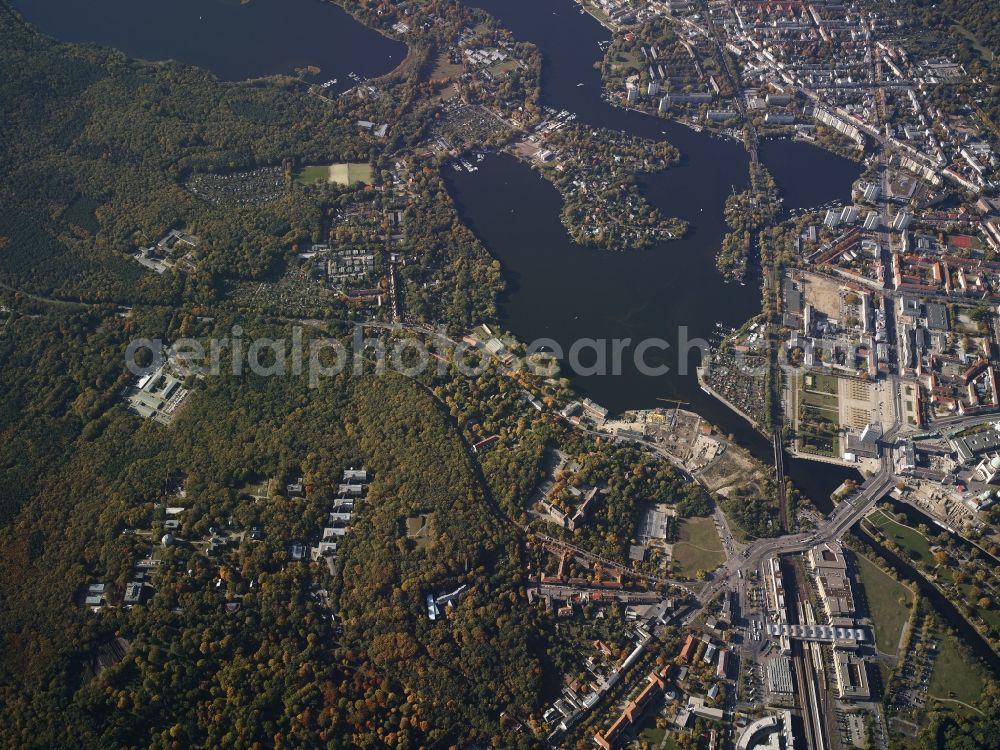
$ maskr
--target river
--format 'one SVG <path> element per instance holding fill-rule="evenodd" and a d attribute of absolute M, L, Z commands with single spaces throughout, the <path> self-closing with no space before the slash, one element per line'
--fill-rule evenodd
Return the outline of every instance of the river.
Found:
<path fill-rule="evenodd" d="M 747 186 L 749 157 L 741 144 L 670 121 L 612 106 L 602 99 L 600 72 L 593 66 L 602 54 L 598 44 L 611 39 L 608 31 L 569 0 L 468 0 L 499 18 L 519 39 L 534 42 L 543 55 L 542 104 L 577 114 L 580 122 L 656 140 L 665 139 L 681 151 L 680 165 L 643 178 L 644 195 L 665 215 L 683 218 L 691 224 L 687 236 L 643 251 L 620 253 L 583 248 L 571 241 L 560 221 L 561 196 L 525 164 L 507 155 L 489 157 L 476 173 L 445 171 L 445 178 L 464 220 L 502 264 L 508 288 L 501 301 L 501 324 L 523 341 L 552 338 L 566 349 L 581 338 L 640 340 L 659 337 L 672 345 L 663 360 L 672 370 L 659 378 L 640 375 L 631 357 L 625 356 L 621 374 L 571 376 L 575 387 L 613 411 L 660 406 L 659 398 L 680 399 L 765 462 L 772 460 L 771 445 L 743 419 L 700 389 L 694 372 L 699 352 L 682 350 L 683 341 L 708 340 L 717 332 L 716 326 L 737 327 L 760 311 L 759 279 L 751 278 L 745 286 L 725 282 L 714 265 L 724 232 L 723 209 L 726 196 Z M 851 185 L 861 172 L 858 164 L 815 147 L 785 139 L 763 143 L 760 153 L 778 178 L 787 211 L 849 197 Z M 830 508 L 829 495 L 846 478 L 858 478 L 857 472 L 837 466 L 792 460 L 788 468 L 794 483 L 826 511 Z"/>
<path fill-rule="evenodd" d="M 365 79 L 387 73 L 404 60 L 406 46 L 360 24 L 338 6 L 318 0 L 98 0 L 13 0 L 14 7 L 40 31 L 60 41 L 94 43 L 114 47 L 133 57 L 150 61 L 175 60 L 205 68 L 223 80 L 242 80 L 277 74 L 293 74 L 297 69 L 315 65 L 321 72 L 309 79 L 319 81 L 338 80 L 331 90 L 341 92 L 355 85 L 348 75 L 352 72 Z"/>

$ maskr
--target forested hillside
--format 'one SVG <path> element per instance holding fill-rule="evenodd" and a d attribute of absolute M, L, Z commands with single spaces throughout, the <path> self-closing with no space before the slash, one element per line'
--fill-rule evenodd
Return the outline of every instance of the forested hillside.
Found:
<path fill-rule="evenodd" d="M 297 165 L 351 162 L 391 165 L 397 158 L 385 154 L 420 141 L 435 107 L 426 95 L 434 89 L 419 78 L 425 49 L 415 47 L 407 64 L 384 79 L 390 95 L 369 103 L 352 97 L 331 100 L 309 94 L 299 80 L 277 77 L 251 82 L 223 83 L 199 68 L 173 63 L 148 64 L 132 61 L 116 51 L 82 45 L 58 44 L 36 33 L 5 3 L 0 3 L 0 127 L 4 135 L 0 158 L 0 280 L 8 288 L 57 298 L 128 305 L 221 302 L 225 280 L 274 278 L 302 245 L 318 241 L 324 211 L 349 199 L 355 187 L 331 185 L 302 187 L 291 178 Z M 419 264 L 414 267 L 414 313 L 465 323 L 491 315 L 501 281 L 484 248 L 459 222 L 432 159 L 412 164 L 423 201 L 415 202 L 412 247 Z M 286 188 L 275 200 L 219 205 L 202 199 L 186 185 L 194 175 L 232 175 L 263 167 L 278 168 L 285 174 Z M 172 228 L 199 236 L 196 270 L 159 275 L 145 271 L 130 256 L 137 248 L 153 244 Z M 356 120 L 368 117 L 396 122 L 395 140 L 388 144 L 358 132 Z M 430 278 L 454 282 L 454 299 L 446 302 L 420 291 Z M 452 235 L 438 233 L 442 224 Z"/>
<path fill-rule="evenodd" d="M 167 430 L 151 423 L 138 424 L 118 406 L 105 415 L 99 434 L 66 443 L 54 469 L 31 483 L 25 510 L 0 533 L 0 595 L 4 601 L 1 732 L 5 742 L 19 746 L 250 746 L 257 742 L 287 746 L 417 746 L 427 741 L 458 742 L 497 737 L 505 747 L 520 742 L 499 720 L 502 711 L 521 716 L 532 710 L 540 672 L 529 636 L 532 613 L 520 600 L 516 535 L 509 533 L 442 410 L 421 386 L 397 376 L 336 380 L 317 392 L 290 378 L 212 380 Z M 74 604 L 78 589 L 94 578 L 121 589 L 144 542 L 124 529 L 149 527 L 173 477 L 183 474 L 191 522 L 178 529 L 179 544 L 164 551 L 153 581 L 157 594 L 146 608 L 113 610 L 97 615 Z M 344 626 L 339 636 L 317 592 L 330 586 L 324 565 L 288 564 L 288 544 L 316 535 L 342 468 L 365 464 L 376 477 L 358 526 L 342 549 L 343 573 L 330 592 Z M 197 552 L 192 542 L 209 527 L 261 528 L 263 539 L 238 541 L 232 561 L 221 566 Z M 307 498 L 253 498 L 244 488 L 258 477 L 304 474 Z M 424 615 L 423 593 L 453 588 L 462 582 L 471 589 L 445 621 L 430 623 Z M 430 547 L 408 550 L 402 531 L 404 518 L 417 511 L 435 513 L 437 531 Z M 107 664 L 116 637 L 129 643 L 120 663 Z"/>
<path fill-rule="evenodd" d="M 0 272 L 7 283 L 37 291 L 94 298 L 97 289 L 116 302 L 146 301 L 170 295 L 158 279 L 123 268 L 122 256 L 144 243 L 153 243 L 169 228 L 185 227 L 206 236 L 202 284 L 220 273 L 253 276 L 265 273 L 276 256 L 297 239 L 308 238 L 318 217 L 315 201 L 295 192 L 268 206 L 225 211 L 204 202 L 183 187 L 182 180 L 193 171 L 237 170 L 262 165 L 280 165 L 288 159 L 368 159 L 368 149 L 325 104 L 294 94 L 294 83 L 226 84 L 189 65 L 139 65 L 112 51 L 77 45 L 58 45 L 29 30 L 7 7 L 0 7 L 0 66 L 6 72 L 0 81 L 0 122 L 5 146 L 0 155 L 2 204 L 20 211 L 0 215 Z M 42 228 L 33 240 L 25 236 L 25 223 Z"/>
<path fill-rule="evenodd" d="M 505 523 L 456 426 L 425 386 L 398 376 L 331 379 L 313 390 L 304 378 L 221 377 L 189 382 L 195 392 L 168 427 L 128 413 L 121 393 L 135 379 L 123 368 L 125 348 L 134 337 L 225 336 L 239 323 L 251 335 L 288 336 L 290 325 L 279 305 L 243 305 L 227 296 L 231 283 L 280 277 L 302 244 L 315 243 L 328 214 L 364 203 L 382 213 L 387 148 L 419 142 L 428 116 L 418 75 L 424 50 L 384 83 L 394 94 L 374 104 L 314 97 L 294 78 L 227 84 L 189 65 L 137 63 L 107 49 L 54 43 L 25 25 L 6 3 L 0 3 L 0 461 L 0 745 L 22 747 L 398 747 L 532 744 L 500 715 L 523 718 L 537 710 L 540 644 L 531 639 L 537 611 L 523 606 L 519 539 Z M 433 161 L 404 157 L 418 198 L 407 211 L 412 316 L 464 324 L 493 315 L 500 270 L 457 216 Z M 323 560 L 293 559 L 293 547 L 317 542 L 343 470 L 364 465 L 374 476 L 366 507 L 338 555 L 336 577 Z M 203 199 L 187 186 L 195 175 L 231 175 L 263 167 L 281 170 L 285 188 L 275 199 L 227 206 Z M 199 237 L 195 267 L 155 274 L 129 256 L 176 228 Z M 291 178 L 297 166 L 356 161 L 373 168 L 373 186 L 300 186 Z M 423 597 L 465 584 L 469 592 L 445 618 L 428 622 Z M 153 560 L 145 606 L 120 606 L 138 560 Z M 359 134 L 355 121 L 366 115 L 408 124 L 390 144 Z M 408 514 L 434 513 L 436 533 L 426 546 L 409 546 L 402 528 Z M 96 613 L 84 605 L 81 592 L 95 580 L 105 584 L 108 605 Z M 171 545 L 159 544 L 167 506 L 185 508 Z M 311 312 L 334 319 L 357 311 L 317 303 Z M 283 482 L 302 475 L 303 496 L 280 492 Z M 225 534 L 225 553 L 211 553 L 209 538 Z M 444 281 L 451 293 L 425 291 Z"/>

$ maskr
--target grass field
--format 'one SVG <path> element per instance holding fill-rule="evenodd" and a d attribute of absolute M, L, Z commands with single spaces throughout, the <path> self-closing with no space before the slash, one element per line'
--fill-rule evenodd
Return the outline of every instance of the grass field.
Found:
<path fill-rule="evenodd" d="M 652 747 L 657 748 L 663 740 L 666 730 L 653 726 L 647 726 L 640 731 L 638 739 L 642 742 L 646 742 Z"/>
<path fill-rule="evenodd" d="M 372 169 L 370 165 L 366 163 L 341 163 L 331 165 L 330 170 L 330 181 L 343 185 L 350 185 L 358 182 L 362 182 L 366 184 L 371 184 L 372 178 Z"/>
<path fill-rule="evenodd" d="M 681 575 L 694 576 L 698 570 L 711 571 L 726 560 L 723 548 L 712 518 L 687 518 L 681 523 L 678 533 L 678 539 L 673 548 L 673 558 Z"/>
<path fill-rule="evenodd" d="M 984 56 L 988 62 L 993 62 L 996 55 L 991 49 L 987 48 L 981 39 L 967 28 L 960 24 L 954 23 L 952 27 L 968 39 L 977 52 Z"/>
<path fill-rule="evenodd" d="M 811 379 L 812 383 L 809 390 L 830 395 L 836 397 L 839 392 L 839 385 L 838 378 L 833 376 L 821 373 L 811 373 L 805 377 Z"/>
<path fill-rule="evenodd" d="M 928 540 L 913 528 L 900 524 L 880 510 L 868 517 L 868 521 L 907 552 L 911 561 L 921 561 L 931 568 L 935 565 L 931 554 Z"/>
<path fill-rule="evenodd" d="M 667 730 L 655 727 L 655 717 L 649 717 L 643 724 L 637 738 L 639 742 L 640 747 L 644 746 L 643 743 L 650 748 L 664 750 L 681 750 L 681 746 L 677 742 L 673 734 L 668 734 Z"/>
<path fill-rule="evenodd" d="M 840 418 L 837 379 L 828 375 L 817 373 L 808 373 L 801 377 L 797 394 L 797 434 L 799 441 L 799 449 L 805 452 L 840 457 L 838 429 Z"/>
<path fill-rule="evenodd" d="M 944 635 L 938 642 L 938 653 L 928 687 L 929 694 L 935 697 L 945 699 L 951 698 L 972 704 L 978 699 L 983 688 L 983 680 L 976 665 L 969 662 L 959 651 L 952 636 Z"/>
<path fill-rule="evenodd" d="M 314 184 L 318 182 L 327 182 L 329 179 L 329 166 L 306 166 L 297 172 L 295 176 L 296 181 L 303 184 Z"/>
<path fill-rule="evenodd" d="M 435 63 L 435 67 L 430 76 L 431 80 L 450 80 L 461 76 L 465 70 L 464 65 L 450 62 L 448 53 L 444 52 L 439 55 Z"/>
<path fill-rule="evenodd" d="M 936 575 L 939 586 L 957 585 L 965 599 L 973 608 L 978 616 L 991 628 L 1000 628 L 1000 610 L 995 606 L 986 609 L 977 607 L 972 591 L 975 585 L 973 581 L 957 584 L 953 577 L 954 565 L 938 565 L 931 554 L 929 541 L 913 528 L 898 523 L 879 509 L 866 520 L 885 536 L 891 539 L 903 549 L 903 555 L 913 561 L 923 562 Z"/>
<path fill-rule="evenodd" d="M 314 165 L 302 167 L 296 174 L 294 179 L 301 184 L 308 185 L 319 183 L 332 183 L 347 186 L 360 182 L 371 185 L 372 177 L 372 167 L 366 163 L 338 163 L 330 165 Z"/>
<path fill-rule="evenodd" d="M 874 621 L 876 643 L 881 652 L 890 655 L 896 655 L 901 634 L 905 625 L 911 614 L 913 595 L 911 591 L 865 558 L 858 556 L 856 560 L 869 606 L 869 613 Z"/>
<path fill-rule="evenodd" d="M 512 60 L 507 60 L 497 64 L 489 69 L 490 74 L 496 77 L 499 77 L 517 69 L 518 66 L 516 62 Z"/>

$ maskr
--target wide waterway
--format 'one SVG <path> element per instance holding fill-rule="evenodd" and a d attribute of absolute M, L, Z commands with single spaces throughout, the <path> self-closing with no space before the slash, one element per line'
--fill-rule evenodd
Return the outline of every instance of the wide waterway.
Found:
<path fill-rule="evenodd" d="M 678 357 L 683 337 L 709 339 L 717 333 L 717 326 L 738 327 L 761 309 L 757 278 L 743 285 L 724 282 L 714 263 L 724 233 L 723 208 L 726 196 L 746 187 L 749 157 L 742 145 L 674 122 L 612 106 L 602 99 L 600 72 L 593 67 L 611 34 L 570 0 L 468 0 L 496 16 L 519 39 L 536 43 L 543 55 L 542 104 L 577 114 L 580 122 L 657 140 L 665 139 L 681 150 L 681 164 L 643 179 L 645 196 L 666 215 L 687 219 L 691 228 L 683 239 L 662 243 L 646 251 L 622 253 L 583 248 L 572 241 L 560 221 L 561 195 L 526 165 L 509 156 L 490 156 L 476 173 L 444 171 L 462 217 L 503 265 L 508 290 L 501 301 L 502 324 L 524 342 L 551 337 L 566 350 L 578 339 L 631 339 L 633 346 L 645 338 L 661 338 L 672 344 L 664 360 L 672 370 L 661 378 L 641 375 L 627 355 L 620 375 L 572 376 L 575 386 L 613 411 L 660 406 L 659 398 L 679 398 L 765 461 L 771 460 L 771 445 L 743 419 L 700 389 L 694 370 L 698 356 Z M 780 183 L 787 210 L 849 198 L 851 184 L 860 173 L 859 165 L 817 148 L 788 140 L 767 142 L 760 155 L 788 187 Z M 788 470 L 796 484 L 824 509 L 829 509 L 829 495 L 847 477 L 857 478 L 857 472 L 837 466 L 792 460 Z"/>
<path fill-rule="evenodd" d="M 576 377 L 575 386 L 615 411 L 660 405 L 656 398 L 679 398 L 767 461 L 771 445 L 738 416 L 699 389 L 694 373 L 697 355 L 682 358 L 689 371 L 682 375 L 678 350 L 684 325 L 688 339 L 712 337 L 718 323 L 736 327 L 759 310 L 758 281 L 727 285 L 715 269 L 714 258 L 724 232 L 722 210 L 727 195 L 746 186 L 748 157 L 741 145 L 669 121 L 613 107 L 601 100 L 601 77 L 593 65 L 610 33 L 568 0 L 474 0 L 476 4 L 497 16 L 518 38 L 536 43 L 543 53 L 543 104 L 577 113 L 581 122 L 672 143 L 683 153 L 680 165 L 644 179 L 645 194 L 664 214 L 689 220 L 690 230 L 685 238 L 641 252 L 624 254 L 584 249 L 572 243 L 559 221 L 560 195 L 526 166 L 506 156 L 490 157 L 476 174 L 448 172 L 449 183 L 464 218 L 504 266 L 509 289 L 502 301 L 502 324 L 524 341 L 546 336 L 566 345 L 583 337 L 640 340 L 653 336 L 671 342 L 669 375 L 654 378 L 639 375 L 628 356 L 621 376 Z M 63 41 L 92 42 L 115 47 L 134 57 L 150 60 L 172 59 L 204 67 L 223 79 L 236 80 L 289 72 L 311 64 L 321 69 L 317 80 L 339 79 L 335 91 L 350 87 L 349 72 L 368 77 L 388 72 L 404 58 L 405 47 L 356 22 L 338 6 L 319 0 L 94 0 L 15 0 L 15 7 L 41 31 Z M 781 182 L 786 210 L 847 197 L 858 166 L 819 149 L 786 140 L 764 144 L 761 155 Z M 833 466 L 792 461 L 789 474 L 822 507 L 828 507 L 828 496 L 850 472 Z"/>
<path fill-rule="evenodd" d="M 476 173 L 446 171 L 445 176 L 463 218 L 502 263 L 509 287 L 502 301 L 502 323 L 525 342 L 548 336 L 566 345 L 582 337 L 641 338 L 658 335 L 676 346 L 678 326 L 688 326 L 690 336 L 712 336 L 716 322 L 737 327 L 760 310 L 760 297 L 756 279 L 744 286 L 724 283 L 713 262 L 723 234 L 722 208 L 727 193 L 745 187 L 748 158 L 742 147 L 675 123 L 613 107 L 601 99 L 600 75 L 592 66 L 601 53 L 597 45 L 611 35 L 589 16 L 581 15 L 572 0 L 467 0 L 495 15 L 520 39 L 534 42 L 543 53 L 543 104 L 576 113 L 584 123 L 671 142 L 683 152 L 681 165 L 646 179 L 646 195 L 664 214 L 688 219 L 692 229 L 685 238 L 639 252 L 619 253 L 582 248 L 571 241 L 559 220 L 561 196 L 526 165 L 507 155 L 489 157 Z M 627 368 L 621 376 L 573 377 L 575 386 L 615 411 L 663 405 L 656 398 L 680 398 L 766 461 L 771 459 L 771 445 L 741 418 L 700 389 L 693 373 L 650 378 Z M 786 212 L 849 198 L 851 185 L 861 172 L 860 165 L 804 143 L 779 140 L 762 142 L 759 156 L 777 180 Z M 877 543 L 857 525 L 851 531 L 885 557 L 903 577 L 915 582 L 924 597 L 992 671 L 1000 670 L 1000 659 L 957 609 L 904 560 Z M 830 495 L 845 478 L 859 478 L 856 471 L 834 465 L 792 459 L 788 470 L 794 482 L 826 512 L 831 509 Z M 677 364 L 676 354 L 666 357 L 671 367 Z"/>
<path fill-rule="evenodd" d="M 299 67 L 316 66 L 321 72 L 310 79 L 319 81 L 338 80 L 331 89 L 342 92 L 355 84 L 348 76 L 352 72 L 364 79 L 384 74 L 396 67 L 406 55 L 406 47 L 353 20 L 341 7 L 321 0 L 87 0 L 13 0 L 14 7 L 40 31 L 60 41 L 87 42 L 114 47 L 135 58 L 152 61 L 175 60 L 203 67 L 223 80 L 241 80 L 277 74 L 293 74 Z"/>

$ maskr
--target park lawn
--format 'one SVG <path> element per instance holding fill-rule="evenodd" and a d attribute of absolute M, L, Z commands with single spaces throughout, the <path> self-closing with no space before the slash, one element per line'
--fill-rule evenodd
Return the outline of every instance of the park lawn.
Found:
<path fill-rule="evenodd" d="M 655 727 L 656 715 L 645 718 L 639 728 L 637 739 L 639 747 L 649 747 L 655 750 L 660 749 L 662 743 L 662 750 L 682 750 L 681 746 L 677 743 L 673 734 L 669 734 L 668 730 Z"/>
<path fill-rule="evenodd" d="M 673 547 L 673 558 L 681 575 L 693 577 L 698 570 L 712 571 L 726 560 L 722 544 L 715 527 L 712 517 L 705 518 L 688 518 L 681 523 L 678 532 L 678 540 Z"/>
<path fill-rule="evenodd" d="M 812 390 L 832 395 L 835 397 L 839 394 L 839 379 L 834 376 L 821 373 L 813 373 L 814 380 Z"/>
<path fill-rule="evenodd" d="M 459 77 L 465 72 L 464 65 L 450 62 L 448 52 L 442 52 L 436 60 L 435 67 L 430 76 L 431 80 L 448 80 Z"/>
<path fill-rule="evenodd" d="M 812 406 L 819 410 L 832 413 L 832 419 L 836 422 L 839 417 L 838 404 L 838 400 L 837 396 L 810 390 L 803 390 L 801 397 L 801 404 Z"/>
<path fill-rule="evenodd" d="M 652 747 L 658 748 L 664 737 L 666 730 L 655 726 L 655 722 L 641 730 L 638 736 L 639 741 L 647 743 Z"/>
<path fill-rule="evenodd" d="M 839 391 L 837 379 L 827 375 L 815 373 L 808 373 L 799 379 L 800 399 L 801 403 L 810 405 L 825 410 L 835 412 L 833 419 L 836 423 L 838 416 Z"/>
<path fill-rule="evenodd" d="M 808 431 L 800 428 L 797 434 L 800 452 L 833 457 L 839 457 L 841 453 L 839 449 L 839 437 L 836 432 L 831 430 L 815 431 Z"/>
<path fill-rule="evenodd" d="M 913 600 L 913 594 L 909 589 L 891 577 L 864 557 L 857 556 L 856 559 L 869 607 L 869 613 L 874 622 L 876 643 L 882 653 L 896 656 L 899 641 L 905 625 L 910 617 Z"/>
<path fill-rule="evenodd" d="M 922 561 L 929 569 L 933 569 L 936 564 L 932 557 L 929 541 L 913 528 L 900 524 L 880 510 L 868 517 L 868 521 L 877 528 L 884 535 L 908 552 L 911 561 L 916 560 Z"/>
<path fill-rule="evenodd" d="M 798 432 L 805 443 L 807 438 L 811 438 L 810 442 L 814 443 L 822 449 L 830 451 L 831 455 L 838 455 L 836 452 L 839 441 L 838 426 L 839 414 L 837 410 L 824 408 L 806 402 L 804 396 L 801 406 L 799 415 Z"/>
<path fill-rule="evenodd" d="M 639 45 L 635 45 L 626 50 L 619 50 L 609 58 L 612 70 L 616 73 L 626 75 L 633 71 L 637 72 L 645 69 L 644 59 L 639 49 Z"/>
<path fill-rule="evenodd" d="M 904 554 L 912 561 L 921 561 L 937 576 L 939 585 L 954 584 L 953 567 L 938 565 L 931 554 L 929 541 L 915 529 L 898 523 L 879 510 L 866 519 L 869 523 L 878 528 L 883 535 L 891 539 L 904 550 Z M 979 617 L 991 628 L 1000 628 L 1000 610 L 995 605 L 987 609 L 979 608 L 972 595 L 973 582 L 957 584 L 963 595 Z"/>
<path fill-rule="evenodd" d="M 972 591 L 975 586 L 971 581 L 967 583 L 957 584 L 963 596 L 968 604 L 972 607 L 976 614 L 991 628 L 1000 628 L 1000 609 L 997 608 L 996 604 L 986 609 L 979 607 L 977 601 L 973 595 Z M 954 583 L 953 568 L 941 566 L 936 571 L 941 579 L 950 583 Z"/>
<path fill-rule="evenodd" d="M 946 699 L 952 698 L 971 704 L 975 704 L 984 686 L 982 677 L 976 665 L 965 658 L 959 651 L 953 636 L 943 633 L 943 637 L 938 642 L 938 653 L 928 687 L 929 694 L 937 698 Z"/>
<path fill-rule="evenodd" d="M 838 389 L 837 379 L 831 376 L 817 373 L 808 373 L 798 379 L 796 407 L 797 427 L 797 437 L 799 449 L 804 452 L 836 457 L 840 456 Z"/>

